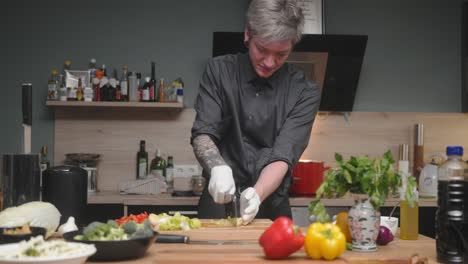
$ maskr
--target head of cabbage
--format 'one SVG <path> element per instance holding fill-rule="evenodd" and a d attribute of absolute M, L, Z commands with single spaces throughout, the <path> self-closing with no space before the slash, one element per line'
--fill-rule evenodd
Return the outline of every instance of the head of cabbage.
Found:
<path fill-rule="evenodd" d="M 26 203 L 16 207 L 10 207 L 0 212 L 0 227 L 4 227 L 21 226 L 25 224 L 29 224 L 31 226 L 47 228 L 46 238 L 50 237 L 55 231 L 59 225 L 61 215 L 59 211 L 53 204 L 46 202 L 35 201 L 33 202 Z"/>

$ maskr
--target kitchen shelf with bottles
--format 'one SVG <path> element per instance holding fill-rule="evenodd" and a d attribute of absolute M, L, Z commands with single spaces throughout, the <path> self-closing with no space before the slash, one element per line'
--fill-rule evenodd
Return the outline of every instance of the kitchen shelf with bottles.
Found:
<path fill-rule="evenodd" d="M 110 102 L 102 101 L 98 102 L 92 101 L 94 102 L 74 101 L 46 101 L 46 105 L 52 107 L 101 107 L 124 108 L 159 108 L 164 109 L 183 110 L 183 103 L 175 102 Z"/>

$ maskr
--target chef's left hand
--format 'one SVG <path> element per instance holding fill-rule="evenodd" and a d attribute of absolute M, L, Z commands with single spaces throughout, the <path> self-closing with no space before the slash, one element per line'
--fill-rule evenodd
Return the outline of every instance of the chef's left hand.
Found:
<path fill-rule="evenodd" d="M 250 223 L 255 217 L 259 210 L 259 205 L 260 207 L 261 202 L 260 198 L 256 191 L 253 187 L 250 187 L 246 189 L 241 193 L 240 202 L 240 207 L 241 215 L 243 220 L 243 224 L 246 225 Z"/>

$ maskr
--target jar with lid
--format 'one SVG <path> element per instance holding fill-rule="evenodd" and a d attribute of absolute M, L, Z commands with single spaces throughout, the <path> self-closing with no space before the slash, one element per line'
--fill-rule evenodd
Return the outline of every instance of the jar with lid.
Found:
<path fill-rule="evenodd" d="M 198 196 L 202 194 L 204 187 L 205 183 L 205 179 L 202 176 L 198 175 L 193 175 L 192 178 L 192 190 L 194 194 Z"/>

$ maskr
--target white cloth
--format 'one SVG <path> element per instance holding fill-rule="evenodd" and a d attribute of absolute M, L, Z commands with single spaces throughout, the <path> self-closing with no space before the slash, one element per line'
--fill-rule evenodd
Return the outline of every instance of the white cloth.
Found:
<path fill-rule="evenodd" d="M 240 202 L 240 207 L 241 215 L 243 220 L 243 224 L 246 225 L 250 223 L 255 217 L 259 211 L 259 207 L 261 203 L 260 198 L 256 191 L 253 187 L 249 187 L 241 193 Z"/>
<path fill-rule="evenodd" d="M 226 165 L 221 165 L 211 168 L 211 175 L 208 187 L 208 190 L 211 195 L 216 203 L 223 204 L 227 203 L 231 201 L 235 192 L 235 183 L 233 178 L 232 171 L 230 167 Z"/>

